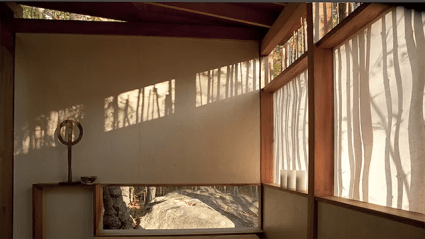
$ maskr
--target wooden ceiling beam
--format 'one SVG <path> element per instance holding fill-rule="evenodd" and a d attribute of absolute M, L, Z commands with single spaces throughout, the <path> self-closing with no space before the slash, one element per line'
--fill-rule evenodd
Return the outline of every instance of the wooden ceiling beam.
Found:
<path fill-rule="evenodd" d="M 261 32 L 249 28 L 239 27 L 213 26 L 191 25 L 163 24 L 119 22 L 104 22 L 82 21 L 60 20 L 45 20 L 23 19 L 13 19 L 10 26 L 18 33 L 51 33 L 74 34 L 103 35 L 129 35 L 152 36 L 177 37 L 200 38 L 228 39 L 243 40 L 260 40 L 262 36 Z"/>
<path fill-rule="evenodd" d="M 232 21 L 246 24 L 259 27 L 270 28 L 275 20 L 272 14 L 265 12 L 241 7 L 234 4 L 228 3 L 204 3 L 172 2 L 174 3 L 168 2 L 157 3 L 149 2 L 142 3 L 138 2 L 134 2 L 135 5 L 142 9 L 144 4 L 148 4 L 176 10 L 199 14 L 201 15 L 213 17 Z"/>
<path fill-rule="evenodd" d="M 269 30 L 261 42 L 261 55 L 264 56 L 269 55 L 272 50 L 281 42 L 286 42 L 292 35 L 294 30 L 298 29 L 300 22 L 300 18 L 306 14 L 306 3 L 289 3 L 284 9 L 277 19 L 273 25 Z"/>

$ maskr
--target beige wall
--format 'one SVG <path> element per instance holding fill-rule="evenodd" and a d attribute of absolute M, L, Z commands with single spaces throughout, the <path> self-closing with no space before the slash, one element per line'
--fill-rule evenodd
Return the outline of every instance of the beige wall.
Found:
<path fill-rule="evenodd" d="M 58 123 L 67 118 L 79 120 L 84 128 L 84 135 L 80 143 L 73 147 L 73 179 L 78 180 L 80 176 L 97 175 L 99 183 L 259 183 L 259 94 L 257 88 L 237 93 L 197 107 L 196 102 L 196 74 L 258 58 L 258 43 L 249 41 L 202 40 L 147 37 L 95 36 L 47 34 L 17 34 L 16 49 L 15 134 L 15 170 L 14 237 L 19 238 L 31 238 L 31 187 L 33 183 L 54 183 L 67 180 L 67 150 L 54 135 Z M 154 84 L 158 87 L 160 115 L 152 91 Z M 166 101 L 166 93 L 175 100 L 174 104 Z M 171 106 L 173 113 L 165 115 L 166 106 Z M 56 197 L 69 200 L 59 193 Z M 110 99 L 116 100 L 107 106 Z M 132 94 L 139 91 L 146 94 Z M 92 212 L 87 212 L 86 216 L 90 217 Z M 259 76 L 251 75 L 251 79 Z"/>
<path fill-rule="evenodd" d="M 263 186 L 263 229 L 265 232 L 264 238 L 271 239 L 296 238 L 307 238 L 307 197 L 303 197 L 274 188 Z"/>
<path fill-rule="evenodd" d="M 81 187 L 59 188 L 55 187 L 53 188 L 43 188 L 43 227 L 44 237 L 47 238 L 75 239 L 75 238 L 84 239 L 93 238 L 93 193 L 90 187 Z"/>
<path fill-rule="evenodd" d="M 325 203 L 318 202 L 318 238 L 424 238 L 425 234 L 425 229 L 423 229 L 394 221 L 352 210 L 343 208 Z"/>

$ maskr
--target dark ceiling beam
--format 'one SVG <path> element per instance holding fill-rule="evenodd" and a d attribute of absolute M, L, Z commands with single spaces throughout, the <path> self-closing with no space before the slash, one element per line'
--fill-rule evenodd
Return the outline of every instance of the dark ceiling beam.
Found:
<path fill-rule="evenodd" d="M 264 37 L 261 42 L 261 55 L 264 56 L 269 55 L 272 50 L 281 42 L 285 42 L 292 36 L 293 32 L 300 24 L 300 18 L 306 14 L 306 3 L 289 3 L 284 9 L 275 22 Z"/>
<path fill-rule="evenodd" d="M 142 23 L 118 22 L 105 22 L 83 21 L 59 20 L 45 20 L 23 19 L 12 19 L 11 25 L 17 33 L 50 33 L 73 34 L 102 35 L 128 35 L 151 36 L 177 37 L 200 38 L 226 39 L 245 40 L 255 40 L 259 41 L 264 33 L 252 29 L 241 27 L 213 26 L 191 25 L 164 24 Z"/>
<path fill-rule="evenodd" d="M 134 4 L 142 9 L 144 4 L 148 4 L 176 10 L 199 14 L 201 15 L 213 17 L 232 21 L 246 24 L 259 27 L 270 28 L 275 20 L 272 14 L 265 12 L 241 7 L 234 4 L 228 3 L 197 3 L 179 2 L 181 3 L 173 2 L 174 3 L 166 2 L 161 3 L 145 2 L 146 3 L 138 2 L 134 2 Z"/>
<path fill-rule="evenodd" d="M 272 2 L 272 4 L 274 4 L 282 6 L 287 6 L 288 4 L 289 3 L 277 2 Z"/>

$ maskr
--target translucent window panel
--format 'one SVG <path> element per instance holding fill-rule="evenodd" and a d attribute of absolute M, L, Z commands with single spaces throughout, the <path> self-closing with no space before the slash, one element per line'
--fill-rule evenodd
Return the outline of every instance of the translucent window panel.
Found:
<path fill-rule="evenodd" d="M 325 35 L 343 20 L 357 8 L 362 4 L 358 2 L 314 2 L 313 5 L 313 23 L 314 29 L 313 33 L 314 37 L 314 42 L 317 42 Z"/>
<path fill-rule="evenodd" d="M 274 93 L 273 108 L 274 106 L 274 182 L 281 185 L 281 170 L 293 170 L 304 171 L 305 177 L 305 185 L 302 187 L 306 187 L 307 178 L 308 158 L 308 89 L 307 70 L 299 75 L 280 89 Z"/>
<path fill-rule="evenodd" d="M 340 46 L 334 49 L 335 111 L 335 195 L 416 212 L 425 213 L 425 156 L 424 93 L 425 45 L 424 26 L 425 14 L 398 7 L 392 9 L 372 24 L 366 27 Z"/>

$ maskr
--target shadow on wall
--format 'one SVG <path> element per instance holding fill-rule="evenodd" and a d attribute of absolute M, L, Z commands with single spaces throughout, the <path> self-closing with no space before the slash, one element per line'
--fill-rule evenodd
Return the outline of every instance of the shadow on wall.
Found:
<path fill-rule="evenodd" d="M 52 111 L 47 114 L 42 114 L 33 120 L 28 123 L 24 124 L 19 130 L 15 131 L 14 140 L 14 155 L 24 154 L 28 154 L 32 150 L 50 147 L 55 147 L 59 142 L 56 136 L 56 129 L 61 122 L 66 119 L 81 121 L 84 117 L 84 105 L 80 104 L 80 105 L 73 106 L 60 110 L 56 111 Z"/>
<path fill-rule="evenodd" d="M 255 90 L 259 90 L 263 84 L 260 81 L 260 64 L 258 59 L 253 59 L 246 61 L 210 70 L 196 74 L 196 107 L 202 106 L 213 102 L 244 94 Z"/>
<path fill-rule="evenodd" d="M 334 50 L 335 64 L 335 195 L 417 212 L 425 213 L 425 197 L 419 197 L 425 190 L 425 157 L 424 90 L 425 82 L 422 71 L 425 67 L 425 47 L 424 24 L 425 14 L 398 7 L 385 14 L 375 23 L 361 31 L 343 45 Z"/>
<path fill-rule="evenodd" d="M 175 91 L 175 81 L 174 79 L 167 81 L 122 93 L 116 96 L 111 96 L 104 99 L 104 107 L 105 113 L 104 130 L 105 132 L 147 121 L 167 116 L 174 113 Z"/>

